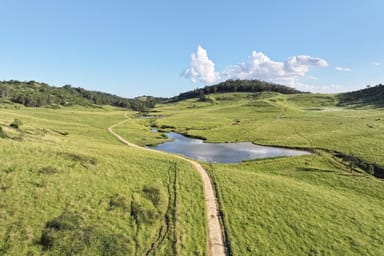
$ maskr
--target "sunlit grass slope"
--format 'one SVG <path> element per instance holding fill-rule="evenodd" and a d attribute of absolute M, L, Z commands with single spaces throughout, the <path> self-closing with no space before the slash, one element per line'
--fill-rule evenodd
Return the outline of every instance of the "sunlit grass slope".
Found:
<path fill-rule="evenodd" d="M 381 238 L 384 234 L 384 225 L 380 220 L 384 218 L 383 181 L 371 176 L 356 174 L 352 175 L 322 156 L 302 156 L 304 157 L 283 158 L 249 162 L 238 165 L 226 165 L 214 164 L 207 167 L 217 182 L 232 248 L 234 255 L 382 255 L 384 251 L 384 244 Z"/>
<path fill-rule="evenodd" d="M 158 108 L 166 118 L 156 119 L 156 125 L 160 127 L 165 125 L 176 127 L 179 131 L 204 137 L 211 142 L 234 141 L 251 141 L 261 144 L 301 147 L 316 147 L 336 150 L 348 154 L 353 154 L 367 161 L 384 165 L 384 137 L 384 110 L 379 108 L 363 109 L 348 109 L 337 106 L 337 99 L 336 95 L 314 94 L 284 95 L 273 93 L 248 94 L 239 93 L 235 94 L 217 94 L 211 95 L 211 101 L 201 102 L 195 98 L 175 104 L 164 105 Z"/>
<path fill-rule="evenodd" d="M 206 233 L 203 192 L 200 177 L 191 166 L 181 161 L 158 154 L 127 147 L 119 142 L 107 132 L 106 128 L 125 118 L 122 110 L 106 107 L 95 109 L 78 107 L 55 109 L 14 108 L 9 106 L 0 110 L 0 255 L 142 255 L 146 253 L 150 255 L 173 255 L 179 253 L 204 255 L 206 251 Z M 22 123 L 19 128 L 9 126 L 18 118 Z"/>
<path fill-rule="evenodd" d="M 238 164 L 205 164 L 216 184 L 233 255 L 384 255 L 383 235 L 384 227 L 381 220 L 384 216 L 383 189 L 384 185 L 383 180 L 378 179 L 362 171 L 351 173 L 347 162 L 337 159 L 325 151 L 319 151 L 317 155 L 251 161 Z M 164 117 L 152 121 L 152 125 L 159 127 L 172 127 L 181 132 L 204 137 L 210 142 L 241 141 L 251 141 L 262 144 L 312 148 L 323 148 L 357 156 L 367 161 L 384 165 L 384 126 L 383 109 L 377 108 L 351 109 L 338 106 L 338 98 L 334 95 L 314 94 L 284 95 L 273 93 L 252 94 L 236 93 L 210 95 L 208 100 L 191 99 L 174 104 L 163 105 L 156 109 Z"/>

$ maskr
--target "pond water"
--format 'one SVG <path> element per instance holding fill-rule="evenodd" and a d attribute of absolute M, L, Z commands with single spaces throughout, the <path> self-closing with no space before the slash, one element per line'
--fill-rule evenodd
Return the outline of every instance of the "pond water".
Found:
<path fill-rule="evenodd" d="M 156 119 L 164 117 L 161 115 L 141 115 L 136 118 L 143 119 Z"/>
<path fill-rule="evenodd" d="M 230 163 L 237 163 L 246 160 L 285 156 L 289 156 L 307 155 L 312 154 L 306 151 L 289 149 L 284 148 L 264 146 L 256 145 L 250 142 L 228 143 L 205 143 L 203 140 L 191 138 L 172 132 L 166 134 L 172 141 L 163 143 L 151 148 L 172 153 L 182 154 L 191 158 L 207 162 Z"/>

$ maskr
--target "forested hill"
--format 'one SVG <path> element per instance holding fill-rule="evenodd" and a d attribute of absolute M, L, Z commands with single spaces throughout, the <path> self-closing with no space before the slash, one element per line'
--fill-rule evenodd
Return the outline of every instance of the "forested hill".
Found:
<path fill-rule="evenodd" d="M 203 95 L 214 93 L 239 92 L 264 92 L 262 91 L 278 92 L 284 94 L 304 93 L 293 88 L 282 85 L 271 83 L 266 82 L 258 80 L 227 80 L 227 81 L 214 85 L 209 86 L 205 86 L 204 88 L 197 89 L 182 93 L 177 96 L 171 98 L 170 101 L 178 101 L 191 98 L 200 97 Z"/>
<path fill-rule="evenodd" d="M 0 102 L 18 103 L 28 107 L 57 106 L 80 105 L 109 105 L 137 110 L 141 111 L 155 106 L 154 105 L 162 99 L 151 97 L 139 97 L 134 99 L 130 99 L 121 97 L 107 93 L 87 90 L 79 87 L 74 87 L 67 85 L 60 87 L 54 87 L 47 84 L 33 81 L 25 82 L 12 80 L 10 81 L 0 81 Z"/>
<path fill-rule="evenodd" d="M 368 106 L 379 107 L 384 107 L 384 86 L 383 84 L 379 84 L 375 86 L 367 86 L 367 88 L 356 91 L 344 93 L 338 95 L 339 99 L 339 105 L 341 106 L 360 107 Z"/>

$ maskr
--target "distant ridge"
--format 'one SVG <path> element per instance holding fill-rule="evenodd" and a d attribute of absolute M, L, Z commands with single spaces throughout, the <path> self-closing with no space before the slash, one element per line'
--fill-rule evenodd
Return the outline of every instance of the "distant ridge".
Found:
<path fill-rule="evenodd" d="M 343 93 L 342 93 L 338 95 L 339 101 L 339 106 L 361 107 L 368 106 L 377 107 L 381 108 L 384 107 L 384 86 L 383 84 L 379 84 L 375 86 L 367 86 L 367 88 L 351 92 Z"/>
<path fill-rule="evenodd" d="M 305 93 L 290 87 L 258 80 L 228 80 L 215 85 L 207 86 L 203 88 L 196 89 L 182 93 L 177 96 L 170 98 L 171 102 L 179 101 L 191 98 L 194 98 L 213 93 L 241 92 L 261 92 L 265 91 L 272 92 L 276 92 L 286 94 Z"/>
<path fill-rule="evenodd" d="M 107 93 L 95 91 L 87 90 L 80 87 L 73 87 L 70 85 L 65 85 L 61 87 L 56 87 L 43 83 L 32 81 L 24 82 L 13 80 L 9 81 L 0 81 L 0 103 L 16 103 L 21 104 L 27 107 L 55 107 L 75 105 L 89 106 L 100 105 L 109 105 L 118 107 L 129 108 L 139 111 L 154 107 L 154 105 L 162 99 L 148 96 L 139 97 L 132 99 L 121 97 Z"/>

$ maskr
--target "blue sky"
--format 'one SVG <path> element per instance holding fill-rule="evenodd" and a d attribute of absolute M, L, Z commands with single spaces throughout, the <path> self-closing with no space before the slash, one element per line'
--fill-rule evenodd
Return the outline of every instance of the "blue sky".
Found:
<path fill-rule="evenodd" d="M 306 1 L 292 0 L 246 1 L 242 0 L 232 1 L 201 0 L 187 1 L 170 1 L 76 0 L 1 0 L 0 5 L 0 80 L 35 80 L 59 86 L 66 84 L 132 97 L 141 95 L 172 96 L 184 91 L 231 78 L 256 78 L 283 83 L 305 90 L 328 92 L 345 91 L 364 87 L 368 84 L 384 83 L 384 45 L 383 20 L 384 0 L 338 0 Z"/>

